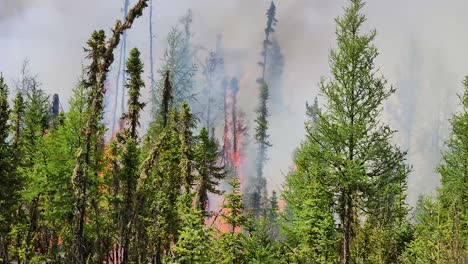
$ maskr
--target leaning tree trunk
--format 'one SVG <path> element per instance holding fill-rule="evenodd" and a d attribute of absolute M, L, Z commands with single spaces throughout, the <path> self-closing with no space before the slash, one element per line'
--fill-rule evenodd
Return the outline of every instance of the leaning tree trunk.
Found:
<path fill-rule="evenodd" d="M 91 111 L 86 124 L 82 131 L 84 136 L 85 144 L 84 148 L 79 149 L 75 168 L 73 173 L 72 180 L 74 190 L 75 208 L 74 231 L 72 259 L 74 263 L 80 264 L 85 263 L 87 258 L 86 247 L 84 239 L 84 229 L 88 199 L 88 193 L 89 171 L 91 166 L 92 148 L 94 142 L 100 139 L 99 134 L 100 132 L 98 127 L 102 116 L 104 95 L 105 93 L 104 83 L 108 71 L 114 60 L 113 52 L 120 42 L 120 37 L 126 30 L 130 28 L 136 18 L 141 16 L 143 10 L 147 5 L 148 0 L 139 0 L 137 4 L 131 9 L 125 19 L 124 23 L 118 20 L 115 25 L 112 35 L 106 45 L 101 46 L 97 46 L 95 52 L 92 56 L 94 65 L 88 73 L 88 82 L 94 89 L 91 100 Z"/>

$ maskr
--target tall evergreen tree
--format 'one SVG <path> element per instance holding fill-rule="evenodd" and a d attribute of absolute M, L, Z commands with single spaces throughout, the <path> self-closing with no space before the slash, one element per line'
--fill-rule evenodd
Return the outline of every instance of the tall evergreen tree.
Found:
<path fill-rule="evenodd" d="M 237 176 L 228 182 L 232 188 L 229 193 L 225 195 L 225 201 L 222 206 L 222 212 L 221 216 L 229 227 L 229 232 L 223 233 L 218 242 L 217 249 L 217 253 L 219 257 L 219 263 L 227 264 L 230 263 L 234 263 L 238 264 L 247 262 L 247 257 L 246 238 L 242 232 L 240 232 L 241 228 L 245 227 L 247 223 L 247 218 L 244 212 L 244 205 L 242 201 L 243 200 L 240 188 L 240 183 Z"/>
<path fill-rule="evenodd" d="M 117 21 L 112 34 L 106 44 L 104 31 L 97 31 L 93 33 L 91 39 L 88 41 L 89 51 L 88 57 L 91 61 L 87 74 L 87 86 L 92 88 L 92 92 L 90 98 L 90 113 L 87 122 L 82 131 L 85 144 L 78 152 L 76 163 L 72 178 L 75 203 L 75 214 L 74 227 L 75 231 L 74 242 L 74 252 L 69 257 L 76 263 L 85 263 L 88 257 L 90 248 L 86 246 L 84 240 L 86 213 L 88 198 L 88 186 L 91 180 L 98 178 L 91 175 L 97 176 L 101 169 L 98 165 L 103 153 L 99 147 L 103 131 L 100 123 L 103 113 L 103 103 L 105 91 L 104 86 L 104 82 L 110 67 L 114 60 L 113 52 L 118 45 L 122 34 L 131 27 L 135 19 L 141 16 L 143 9 L 147 7 L 148 0 L 139 0 L 132 9 L 129 10 L 124 22 Z"/>
<path fill-rule="evenodd" d="M 267 148 L 272 146 L 268 140 L 268 116 L 269 118 L 268 101 L 270 96 L 269 85 L 267 82 L 267 70 L 268 56 L 270 53 L 270 47 L 272 43 L 270 37 L 275 31 L 275 27 L 277 22 L 276 15 L 276 5 L 272 2 L 266 14 L 267 20 L 265 31 L 265 38 L 263 42 L 262 57 L 262 61 L 258 63 L 261 66 L 262 74 L 258 81 L 261 86 L 260 89 L 258 106 L 256 110 L 257 116 L 255 121 L 256 125 L 255 137 L 258 147 L 258 153 L 256 159 L 256 174 L 251 181 L 251 185 L 249 189 L 248 205 L 256 217 L 259 217 L 261 212 L 261 207 L 266 205 L 266 179 L 264 176 L 264 166 L 267 159 Z"/>
<path fill-rule="evenodd" d="M 337 235 L 332 211 L 333 203 L 333 194 L 328 191 L 326 186 L 321 184 L 321 179 L 325 178 L 326 173 L 326 167 L 322 165 L 320 160 L 316 160 L 311 153 L 319 152 L 321 147 L 319 143 L 307 138 L 295 153 L 295 170 L 286 177 L 285 189 L 283 195 L 286 205 L 285 213 L 281 221 L 282 234 L 285 235 L 288 248 L 286 256 L 293 263 L 338 263 L 338 255 L 336 251 L 337 243 Z M 315 102 L 308 110 L 309 120 L 306 122 L 308 133 L 314 133 L 320 110 L 317 105 L 317 99 Z"/>
<path fill-rule="evenodd" d="M 136 190 L 136 185 L 140 162 L 139 157 L 138 137 L 137 130 L 139 126 L 140 114 L 145 104 L 139 101 L 140 91 L 144 87 L 144 83 L 142 79 L 143 67 L 140 57 L 140 51 L 135 48 L 130 51 L 130 55 L 126 65 L 126 73 L 128 77 L 125 85 L 128 90 L 129 97 L 128 102 L 128 112 L 123 117 L 127 124 L 127 126 L 120 137 L 122 137 L 123 145 L 121 161 L 121 167 L 120 171 L 122 184 L 123 196 L 121 219 L 120 227 L 121 231 L 122 255 L 122 263 L 129 263 L 130 246 L 132 231 L 132 219 L 134 207 L 134 194 Z"/>
<path fill-rule="evenodd" d="M 285 65 L 285 59 L 278 38 L 273 37 L 271 41 L 271 45 L 268 51 L 268 61 L 266 67 L 266 82 L 270 88 L 271 100 L 270 105 L 274 106 L 271 110 L 276 114 L 280 114 L 284 109 L 284 96 L 282 92 L 283 84 L 283 73 Z"/>
<path fill-rule="evenodd" d="M 465 191 L 468 186 L 468 77 L 466 77 L 463 83 L 464 87 L 464 93 L 461 97 L 462 111 L 454 116 L 451 121 L 452 129 L 452 134 L 447 144 L 448 148 L 443 157 L 443 163 L 439 166 L 438 170 L 441 176 L 441 187 L 439 191 L 439 195 L 440 203 L 447 212 L 449 220 L 452 224 L 451 231 L 451 254 L 455 262 L 462 263 L 468 260 L 468 206 L 466 206 L 468 200 L 468 196 Z"/>
<path fill-rule="evenodd" d="M 253 181 L 253 184 L 251 192 L 250 203 L 255 216 L 259 218 L 263 206 L 265 206 L 266 198 L 265 196 L 266 192 L 266 179 L 264 176 L 264 167 L 267 160 L 267 148 L 272 146 L 269 141 L 268 128 L 268 121 L 269 113 L 267 104 L 269 99 L 269 88 L 265 82 L 260 89 L 259 104 L 256 111 L 257 117 L 255 121 L 256 125 L 255 132 L 255 137 L 258 147 L 258 153 L 256 161 L 256 175 Z"/>
<path fill-rule="evenodd" d="M 207 212 L 208 198 L 208 193 L 219 194 L 223 193 L 216 188 L 220 180 L 225 178 L 224 168 L 218 164 L 220 164 L 221 153 L 214 138 L 209 138 L 207 129 L 202 128 L 198 137 L 194 152 L 194 166 L 198 172 L 197 179 L 197 207 L 203 214 L 203 216 L 207 216 L 210 212 Z"/>
<path fill-rule="evenodd" d="M 179 166 L 183 178 L 185 190 L 185 194 L 190 194 L 192 188 L 194 183 L 193 170 L 193 148 L 194 140 L 192 130 L 195 126 L 196 122 L 195 116 L 190 112 L 190 109 L 187 103 L 183 103 L 180 116 L 180 142 L 181 158 Z"/>
<path fill-rule="evenodd" d="M 424 203 L 420 203 L 420 210 L 417 211 L 416 218 L 415 239 L 411 242 L 406 255 L 407 262 L 420 263 L 463 263 L 468 261 L 468 245 L 467 241 L 468 237 L 468 208 L 466 204 L 468 197 L 465 190 L 467 186 L 468 167 L 468 76 L 464 82 L 464 93 L 461 97 L 461 101 L 462 109 L 459 113 L 454 115 L 451 121 L 452 129 L 452 133 L 447 143 L 448 148 L 444 155 L 443 163 L 437 168 L 441 176 L 441 186 L 438 192 L 437 200 L 425 199 Z"/>
<path fill-rule="evenodd" d="M 262 71 L 262 76 L 258 81 L 262 86 L 266 81 L 266 75 L 269 51 L 269 48 L 272 43 L 270 37 L 275 31 L 275 27 L 278 21 L 277 22 L 276 15 L 276 7 L 273 1 L 272 1 L 270 6 L 266 13 L 267 19 L 266 27 L 264 31 L 265 33 L 265 38 L 263 42 L 263 47 L 261 55 L 262 55 L 262 61 L 258 63 L 261 67 Z"/>
<path fill-rule="evenodd" d="M 9 234 L 11 231 L 11 225 L 13 222 L 15 205 L 18 199 L 17 189 L 18 185 L 15 172 L 13 169 L 13 158 L 11 155 L 11 149 L 10 145 L 7 141 L 10 127 L 9 122 L 10 108 L 8 102 L 8 88 L 1 73 L 0 74 L 0 263 L 10 263 L 9 252 L 9 244 L 12 242 Z"/>
<path fill-rule="evenodd" d="M 192 198 L 191 195 L 184 195 L 178 200 L 179 213 L 181 220 L 181 224 L 182 228 L 179 232 L 179 238 L 174 247 L 174 253 L 175 257 L 169 263 L 179 264 L 188 263 L 216 263 L 213 244 L 212 230 L 204 228 L 203 213 L 197 208 L 191 208 L 191 202 Z"/>

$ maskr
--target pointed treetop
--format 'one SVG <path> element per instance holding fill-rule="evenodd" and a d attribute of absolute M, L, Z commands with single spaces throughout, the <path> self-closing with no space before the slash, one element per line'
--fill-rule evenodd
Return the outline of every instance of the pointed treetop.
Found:
<path fill-rule="evenodd" d="M 275 32 L 274 27 L 275 25 L 276 27 L 277 20 L 275 16 L 276 16 L 276 7 L 273 1 L 272 0 L 270 7 L 267 12 L 266 14 L 267 16 L 267 25 L 265 31 L 268 36 L 271 33 Z"/>

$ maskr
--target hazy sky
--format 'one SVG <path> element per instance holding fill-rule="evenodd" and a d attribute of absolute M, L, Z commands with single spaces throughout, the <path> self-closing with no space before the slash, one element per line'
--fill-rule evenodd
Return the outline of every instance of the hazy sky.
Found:
<path fill-rule="evenodd" d="M 466 29 L 468 4 L 467 0 L 404 0 L 382 1 L 372 0 L 365 6 L 364 11 L 368 18 L 366 29 L 376 28 L 378 32 L 376 44 L 381 54 L 377 61 L 382 73 L 399 91 L 386 105 L 384 119 L 400 132 L 394 140 L 409 151 L 409 158 L 414 170 L 409 180 L 410 193 L 409 200 L 413 203 L 418 194 L 433 190 L 439 181 L 434 168 L 440 157 L 440 151 L 438 147 L 447 133 L 447 119 L 458 104 L 456 93 L 461 91 L 461 81 L 468 72 L 468 34 Z M 63 100 L 69 97 L 79 75 L 83 59 L 83 48 L 92 31 L 99 28 L 110 29 L 116 19 L 122 17 L 123 0 L 0 0 L 0 69 L 10 84 L 18 75 L 23 58 L 29 58 L 32 72 L 37 74 L 45 90 L 50 93 L 59 93 Z M 272 116 L 272 147 L 266 172 L 268 176 L 270 189 L 277 189 L 281 186 L 283 175 L 291 164 L 291 154 L 304 137 L 305 101 L 311 101 L 318 93 L 318 83 L 321 76 L 329 76 L 327 52 L 334 47 L 334 18 L 343 13 L 344 0 L 278 0 L 277 4 L 278 24 L 277 35 L 285 56 L 284 97 L 289 110 L 286 116 Z M 194 14 L 193 28 L 195 44 L 206 49 L 213 49 L 217 34 L 223 34 L 228 75 L 248 76 L 241 89 L 244 111 L 249 115 L 255 106 L 256 83 L 255 78 L 260 73 L 257 66 L 265 22 L 265 13 L 270 1 L 260 0 L 154 0 L 155 58 L 161 58 L 165 47 L 165 36 L 170 29 L 190 7 Z M 143 58 L 149 58 L 148 9 L 137 21 L 129 33 L 128 47 L 138 47 L 142 52 Z M 206 52 L 202 48 L 198 54 L 200 59 L 205 58 Z M 110 74 L 111 81 L 116 75 Z"/>

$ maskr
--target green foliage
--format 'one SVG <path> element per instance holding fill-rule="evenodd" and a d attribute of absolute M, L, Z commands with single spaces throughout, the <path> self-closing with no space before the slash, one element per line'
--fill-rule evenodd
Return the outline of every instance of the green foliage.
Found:
<path fill-rule="evenodd" d="M 240 183 L 238 178 L 234 177 L 233 179 L 228 182 L 232 189 L 231 192 L 225 195 L 225 202 L 222 206 L 223 212 L 221 216 L 229 224 L 231 233 L 235 233 L 236 229 L 239 229 L 247 223 L 247 219 L 244 213 L 244 206 L 240 189 Z"/>
<path fill-rule="evenodd" d="M 419 264 L 426 263 L 457 263 L 451 258 L 449 241 L 450 241 L 451 226 L 446 217 L 441 206 L 442 205 L 432 198 L 425 198 L 419 202 L 416 211 L 416 216 L 415 239 L 409 244 L 404 256 L 405 263 L 415 263 Z"/>
<path fill-rule="evenodd" d="M 287 253 L 288 258 L 294 263 L 336 263 L 338 259 L 338 255 L 336 250 L 338 239 L 332 214 L 333 196 L 320 182 L 325 177 L 326 171 L 323 167 L 320 162 L 316 161 L 313 154 L 320 149 L 320 145 L 316 144 L 313 140 L 309 139 L 302 144 L 295 157 L 296 170 L 287 176 L 285 190 L 283 194 L 285 200 L 287 204 L 286 210 L 281 221 L 281 226 L 287 242 L 289 249 Z"/>
<path fill-rule="evenodd" d="M 193 80 L 197 69 L 193 61 L 194 54 L 191 45 L 191 32 L 192 14 L 190 10 L 185 17 L 180 20 L 184 30 L 182 30 L 176 26 L 171 29 L 167 36 L 167 41 L 168 47 L 165 51 L 162 59 L 163 63 L 162 67 L 157 71 L 161 77 L 161 79 L 157 84 L 157 92 L 152 95 L 152 112 L 155 117 L 161 109 L 159 107 L 161 103 L 160 99 L 164 97 L 163 92 L 166 86 L 167 74 L 170 73 L 172 82 L 172 94 L 174 106 L 179 107 L 181 106 L 183 102 L 188 102 L 192 100 L 194 96 L 194 87 Z"/>
<path fill-rule="evenodd" d="M 247 257 L 248 263 L 254 263 L 258 264 L 265 263 L 281 263 L 283 258 L 280 243 L 276 240 L 271 238 L 272 231 L 271 220 L 272 219 L 265 218 L 261 219 L 255 219 L 248 224 L 249 234 L 246 239 Z"/>
<path fill-rule="evenodd" d="M 9 261 L 9 255 L 8 248 L 12 238 L 9 235 L 11 228 L 9 224 L 14 221 L 14 208 L 17 202 L 18 196 L 18 185 L 19 183 L 14 168 L 13 160 L 10 154 L 11 152 L 11 147 L 7 140 L 9 133 L 10 126 L 8 123 L 10 112 L 10 108 L 8 102 L 8 88 L 1 73 L 0 76 L 0 261 L 7 262 Z"/>
<path fill-rule="evenodd" d="M 216 263 L 213 248 L 213 235 L 212 231 L 204 227 L 203 214 L 198 208 L 191 208 L 190 205 L 192 199 L 190 195 L 184 195 L 179 198 L 178 204 L 182 227 L 179 232 L 179 238 L 173 250 L 176 258 L 171 263 L 189 264 L 190 263 Z"/>
<path fill-rule="evenodd" d="M 452 134 L 447 144 L 448 148 L 444 155 L 443 163 L 437 168 L 441 176 L 441 186 L 436 200 L 426 199 L 420 203 L 417 212 L 417 219 L 415 231 L 415 239 L 410 245 L 405 256 L 406 263 L 463 263 L 468 261 L 468 209 L 466 205 L 468 197 L 466 193 L 468 170 L 468 77 L 464 82 L 465 92 L 461 98 L 462 108 L 461 112 L 454 115 L 451 121 L 452 127 Z"/>
<path fill-rule="evenodd" d="M 224 169 L 219 163 L 221 153 L 218 145 L 214 138 L 210 138 L 206 129 L 203 127 L 197 139 L 197 143 L 194 148 L 194 166 L 198 173 L 197 178 L 197 205 L 206 217 L 209 213 L 207 211 L 208 193 L 218 194 L 219 195 L 223 193 L 216 188 L 220 180 L 225 179 L 225 174 Z"/>
<path fill-rule="evenodd" d="M 192 46 L 191 11 L 181 20 L 181 29 L 175 28 L 167 35 L 168 47 L 163 58 L 157 94 L 153 93 L 153 119 L 147 134 L 139 135 L 144 103 L 139 100 L 144 86 L 141 53 L 133 48 L 126 64 L 128 99 L 128 112 L 123 115 L 124 127 L 108 144 L 104 138 L 106 128 L 103 121 L 105 91 L 104 80 L 114 59 L 113 54 L 122 34 L 142 12 L 148 0 L 139 0 L 124 22 L 117 22 L 109 39 L 102 31 L 95 31 L 88 43 L 86 76 L 74 90 L 69 110 L 53 121 L 49 98 L 24 64 L 12 108 L 9 104 L 9 91 L 4 79 L 0 74 L 0 263 L 7 263 L 216 263 L 440 263 L 468 263 L 468 179 L 468 76 L 464 83 L 466 93 L 461 97 L 462 111 L 451 118 L 452 133 L 438 171 L 441 176 L 441 186 L 435 197 L 426 197 L 419 202 L 413 219 L 407 219 L 408 208 L 405 203 L 409 168 L 406 164 L 406 153 L 392 143 L 394 131 L 380 121 L 384 103 L 395 91 L 380 74 L 375 64 L 379 52 L 373 43 L 377 32 L 361 33 L 366 18 L 362 14 L 363 0 L 350 0 L 343 16 L 336 19 L 337 46 L 329 55 L 331 78 L 320 81 L 320 89 L 325 108 L 320 110 L 317 98 L 312 105 L 306 104 L 306 137 L 294 155 L 294 169 L 287 174 L 282 195 L 273 192 L 268 199 L 264 171 L 269 143 L 269 87 L 266 82 L 277 76 L 264 76 L 273 72 L 281 74 L 283 58 L 276 39 L 271 40 L 276 24 L 276 7 L 272 2 L 268 11 L 262 55 L 263 60 L 254 137 L 258 145 L 256 173 L 244 200 L 239 179 L 232 178 L 219 213 L 208 212 L 209 194 L 224 195 L 225 168 L 221 165 L 219 145 L 210 131 L 216 126 L 208 108 L 206 128 L 196 131 L 198 116 L 189 106 L 194 96 L 195 53 Z M 220 82 L 218 65 L 221 54 L 211 54 L 205 73 L 211 87 Z M 266 62 L 272 55 L 281 65 Z M 241 129 L 236 120 L 234 130 Z M 119 252 L 119 260 L 111 260 Z"/>

